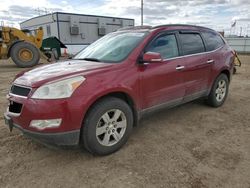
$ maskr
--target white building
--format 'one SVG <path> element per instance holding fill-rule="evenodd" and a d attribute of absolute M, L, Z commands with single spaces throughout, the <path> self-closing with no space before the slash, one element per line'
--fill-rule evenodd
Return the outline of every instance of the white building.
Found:
<path fill-rule="evenodd" d="M 134 26 L 134 19 L 122 18 L 102 16 L 89 15 L 58 12 L 53 13 L 32 18 L 21 23 L 20 24 L 21 29 L 28 29 L 32 30 L 43 26 L 44 35 L 44 39 L 45 38 L 52 36 L 56 37 L 65 44 L 68 48 L 68 53 L 74 54 L 83 48 L 106 34 L 117 30 L 118 29 L 123 27 Z"/>

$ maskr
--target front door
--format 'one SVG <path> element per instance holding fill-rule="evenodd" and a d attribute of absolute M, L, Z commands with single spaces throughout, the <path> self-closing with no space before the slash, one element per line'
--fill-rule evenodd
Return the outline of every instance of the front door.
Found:
<path fill-rule="evenodd" d="M 140 88 L 142 100 L 142 107 L 144 110 L 167 106 L 168 105 L 174 105 L 181 102 L 185 93 L 185 88 L 183 80 L 183 74 L 182 70 L 177 67 L 182 67 L 182 60 L 178 59 L 179 53 L 176 37 L 174 33 L 170 34 L 163 34 L 153 39 L 150 43 L 146 48 L 145 52 L 156 52 L 161 54 L 163 61 L 159 63 L 151 63 L 145 64 L 139 67 L 140 71 Z"/>

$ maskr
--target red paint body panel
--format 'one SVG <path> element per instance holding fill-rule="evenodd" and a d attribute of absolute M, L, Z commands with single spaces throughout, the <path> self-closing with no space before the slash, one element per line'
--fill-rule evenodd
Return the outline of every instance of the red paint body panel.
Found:
<path fill-rule="evenodd" d="M 142 109 L 147 108 L 163 103 L 173 100 L 177 99 L 181 100 L 184 96 L 185 92 L 185 85 L 183 81 L 183 72 L 176 71 L 176 66 L 182 63 L 183 60 L 179 59 L 168 61 L 164 61 L 161 63 L 152 63 L 145 66 L 139 68 L 141 77 L 140 78 L 140 89 L 142 93 L 141 97 Z"/>
<path fill-rule="evenodd" d="M 32 88 L 32 92 L 27 99 L 13 96 L 9 100 L 14 101 L 24 104 L 20 116 L 12 116 L 13 122 L 28 130 L 44 133 L 48 133 L 63 132 L 80 129 L 84 118 L 88 109 L 100 98 L 111 93 L 118 92 L 126 93 L 133 101 L 135 110 L 140 111 L 159 105 L 173 101 L 177 101 L 181 102 L 185 97 L 201 92 L 209 93 L 215 78 L 223 71 L 228 71 L 232 74 L 233 64 L 233 55 L 230 48 L 226 43 L 223 47 L 211 52 L 180 57 L 162 61 L 161 63 L 153 63 L 141 65 L 138 64 L 138 58 L 149 41 L 159 33 L 165 31 L 183 29 L 200 30 L 201 28 L 186 26 L 173 26 L 169 27 L 165 26 L 150 30 L 148 35 L 144 39 L 123 62 L 115 64 L 83 61 L 79 60 L 75 60 L 43 66 L 18 75 L 14 83 L 20 85 L 27 86 Z M 69 99 L 45 100 L 31 99 L 32 93 L 43 84 L 76 75 L 83 75 L 86 79 Z M 60 127 L 56 128 L 50 128 L 39 131 L 39 130 L 29 127 L 31 120 L 42 119 L 55 119 L 62 118 L 62 123 Z M 176 70 L 176 66 L 183 66 L 186 68 L 181 71 Z M 213 63 L 209 64 L 206 62 L 210 59 L 214 59 Z"/>

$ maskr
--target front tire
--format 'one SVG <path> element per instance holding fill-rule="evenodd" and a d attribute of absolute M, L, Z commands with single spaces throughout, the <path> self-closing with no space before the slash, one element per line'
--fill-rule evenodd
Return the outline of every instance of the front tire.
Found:
<path fill-rule="evenodd" d="M 97 155 L 107 155 L 112 153 L 120 149 L 127 141 L 130 134 L 132 130 L 133 124 L 133 114 L 131 109 L 129 105 L 124 101 L 118 98 L 112 97 L 107 97 L 98 102 L 91 108 L 86 117 L 83 126 L 81 140 L 85 148 L 90 152 Z"/>
<path fill-rule="evenodd" d="M 207 102 L 210 106 L 214 107 L 218 107 L 222 105 L 225 101 L 227 97 L 228 93 L 229 85 L 229 81 L 227 75 L 226 75 L 222 73 L 216 79 L 213 85 L 207 100 Z"/>

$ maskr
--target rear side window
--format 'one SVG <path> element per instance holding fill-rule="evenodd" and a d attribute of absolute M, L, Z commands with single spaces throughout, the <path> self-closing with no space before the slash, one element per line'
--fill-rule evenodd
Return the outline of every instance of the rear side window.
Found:
<path fill-rule="evenodd" d="M 202 34 L 206 43 L 206 45 L 207 51 L 211 51 L 216 49 L 224 45 L 224 41 L 222 39 L 218 34 L 210 32 L 205 32 Z"/>
<path fill-rule="evenodd" d="M 176 38 L 174 34 L 167 34 L 169 35 L 164 35 L 159 37 L 153 41 L 147 49 L 146 51 L 155 52 L 160 53 L 163 59 L 166 59 L 175 57 L 179 55 L 178 50 Z"/>
<path fill-rule="evenodd" d="M 200 53 L 205 51 L 205 49 L 201 36 L 197 33 L 186 33 L 184 34 L 180 34 L 180 38 L 181 42 L 183 55 L 186 55 Z"/>

